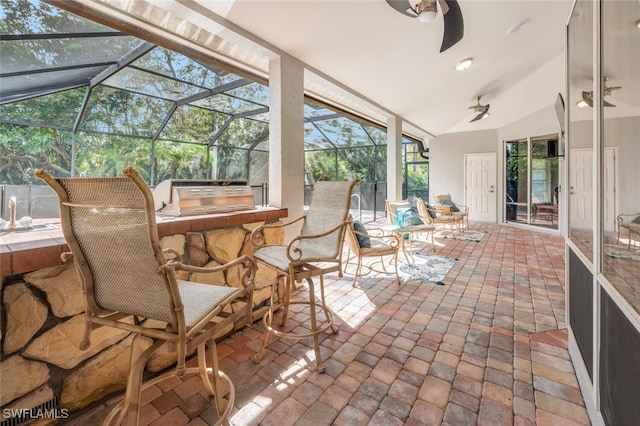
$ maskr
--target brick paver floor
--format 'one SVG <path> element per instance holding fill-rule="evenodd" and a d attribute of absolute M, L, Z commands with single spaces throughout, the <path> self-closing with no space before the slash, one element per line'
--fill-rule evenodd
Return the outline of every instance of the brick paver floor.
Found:
<path fill-rule="evenodd" d="M 261 363 L 255 364 L 250 358 L 259 348 L 263 327 L 261 321 L 218 342 L 221 367 L 235 382 L 236 400 L 230 423 L 234 425 L 458 425 L 578 425 L 590 424 L 567 349 L 564 298 L 564 242 L 562 237 L 504 226 L 472 223 L 472 229 L 486 232 L 479 242 L 436 237 L 436 252 L 425 242 L 414 243 L 415 252 L 457 259 L 441 285 L 412 280 L 398 286 L 393 276 L 370 275 L 359 280 L 357 288 L 352 288 L 349 268 L 342 278 L 332 274 L 325 277 L 327 298 L 340 332 L 321 336 L 325 373 L 316 372 L 311 340 L 271 339 Z M 158 384 L 144 392 L 140 418 L 142 425 L 212 425 L 218 416 L 205 391 L 193 376 Z M 98 424 L 121 395 L 74 415 L 69 424 Z M 305 329 L 306 306 L 294 305 L 287 327 Z M 295 297 L 306 297 L 304 286 Z"/>

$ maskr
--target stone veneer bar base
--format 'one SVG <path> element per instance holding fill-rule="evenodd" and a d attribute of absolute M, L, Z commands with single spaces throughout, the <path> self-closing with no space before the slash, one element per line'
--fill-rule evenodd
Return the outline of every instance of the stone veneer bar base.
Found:
<path fill-rule="evenodd" d="M 84 324 L 84 299 L 80 282 L 72 264 L 64 265 L 59 258 L 61 253 L 68 249 L 62 236 L 39 239 L 37 233 L 19 235 L 20 241 L 2 245 L 2 281 L 1 286 L 4 315 L 1 332 L 2 344 L 0 406 L 4 409 L 31 409 L 56 398 L 62 408 L 74 412 L 125 388 L 131 338 L 128 332 L 106 327 L 92 331 L 91 346 L 85 351 L 79 350 Z M 213 266 L 227 262 L 243 254 L 253 254 L 249 239 L 251 231 L 263 223 L 276 221 L 287 216 L 286 208 L 257 211 L 158 220 L 158 229 L 163 247 L 172 248 L 181 254 L 184 262 L 199 266 Z M 275 276 L 271 271 L 261 268 L 256 277 L 256 289 L 254 293 L 254 318 L 259 318 L 264 313 L 271 291 L 271 285 Z M 234 286 L 240 285 L 240 270 L 231 270 L 226 274 L 184 274 L 180 279 Z M 170 367 L 175 361 L 175 355 L 164 349 L 153 356 L 147 367 L 149 376 Z M 268 242 L 281 243 L 284 237 L 280 232 L 264 235 Z M 220 333 L 220 337 L 245 326 L 242 321 Z M 148 325 L 155 327 L 164 325 L 148 319 Z"/>

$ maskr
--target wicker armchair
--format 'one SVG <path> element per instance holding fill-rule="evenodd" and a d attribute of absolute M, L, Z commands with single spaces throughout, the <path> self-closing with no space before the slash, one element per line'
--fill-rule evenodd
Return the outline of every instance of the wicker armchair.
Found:
<path fill-rule="evenodd" d="M 397 235 L 386 235 L 383 230 L 379 228 L 364 229 L 365 233 L 356 229 L 351 217 L 348 218 L 351 224 L 348 228 L 346 240 L 348 251 L 347 260 L 345 264 L 345 270 L 348 265 L 352 253 L 356 256 L 357 262 L 352 285 L 354 288 L 358 278 L 368 274 L 371 271 L 379 272 L 373 267 L 379 263 L 382 268 L 382 272 L 387 273 L 384 258 L 389 256 L 393 265 L 398 284 L 400 284 L 400 280 L 397 265 L 397 258 L 400 245 L 400 241 Z M 365 271 L 363 274 L 363 259 L 367 258 L 379 258 L 379 261 L 369 266 L 364 265 Z"/>
<path fill-rule="evenodd" d="M 323 275 L 334 272 L 342 274 L 341 256 L 346 230 L 349 225 L 348 218 L 352 190 L 358 180 L 352 181 L 318 181 L 315 186 L 310 206 L 306 215 L 286 224 L 267 224 L 257 228 L 252 232 L 251 241 L 254 247 L 254 256 L 259 266 L 263 265 L 275 271 L 276 277 L 273 283 L 269 309 L 263 318 L 265 329 L 262 347 L 253 360 L 259 363 L 265 350 L 269 334 L 284 338 L 299 339 L 313 338 L 317 369 L 323 373 L 324 367 L 320 353 L 318 334 L 330 329 L 335 333 L 333 325 L 333 316 L 325 303 Z M 308 333 L 283 332 L 272 325 L 275 311 L 282 308 L 281 326 L 285 324 L 287 318 L 289 305 L 302 304 L 309 305 L 310 321 L 310 329 Z M 265 245 L 263 230 L 267 228 L 284 228 L 302 222 L 301 232 L 287 245 Z M 309 291 L 309 300 L 289 300 L 295 282 L 303 280 L 307 282 Z M 320 295 L 320 302 L 318 308 L 324 312 L 325 320 L 319 325 L 316 316 L 315 284 L 312 280 L 318 276 Z M 283 283 L 283 294 L 280 295 L 280 283 Z"/>
<path fill-rule="evenodd" d="M 215 338 L 229 325 L 244 319 L 248 325 L 252 323 L 252 302 L 255 265 L 251 258 L 244 256 L 219 267 L 201 268 L 185 265 L 176 260 L 167 260 L 165 253 L 170 251 L 173 258 L 177 253 L 173 250 L 162 250 L 157 232 L 153 198 L 148 186 L 134 169 L 128 167 L 123 170 L 124 177 L 108 178 L 75 178 L 57 179 L 40 169 L 35 175 L 46 182 L 58 195 L 62 229 L 86 296 L 86 329 L 80 348 L 85 350 L 90 344 L 91 329 L 107 325 L 134 333 L 131 347 L 130 366 L 124 399 L 108 415 L 105 424 L 109 424 L 115 419 L 117 423 L 137 424 L 141 390 L 173 375 L 182 376 L 187 372 L 198 372 L 208 393 L 213 396 L 219 417 L 218 424 L 226 423 L 234 403 L 234 388 L 230 379 L 218 369 Z M 166 344 L 177 352 L 177 368 L 142 384 L 144 369 L 149 358 Z M 176 270 L 196 272 L 215 272 L 220 271 L 240 273 L 242 286 L 211 285 L 176 279 Z M 185 357 L 196 349 L 199 367 L 185 368 Z M 224 403 L 221 379 L 228 383 L 228 401 Z M 208 369 L 205 345 L 209 347 L 209 362 L 212 368 Z M 148 325 L 160 321 L 161 327 Z M 149 338 L 155 340 L 149 347 Z"/>
<path fill-rule="evenodd" d="M 618 240 L 620 240 L 621 229 L 626 229 L 628 232 L 628 248 L 632 247 L 631 246 L 632 236 L 635 235 L 640 237 L 640 213 L 628 214 L 620 214 L 617 216 L 618 232 Z M 625 220 L 627 218 L 634 218 L 629 220 L 630 219 Z"/>
<path fill-rule="evenodd" d="M 433 240 L 433 235 L 435 228 L 432 224 L 425 222 L 424 218 L 419 217 L 418 213 L 412 208 L 408 200 L 386 200 L 385 204 L 386 208 L 387 216 L 392 226 L 390 230 L 401 238 L 401 246 L 406 259 L 409 264 L 413 263 L 412 247 L 414 238 L 414 234 L 425 234 L 430 235 L 431 243 L 435 251 L 435 246 Z"/>
<path fill-rule="evenodd" d="M 424 200 L 416 196 L 414 199 L 419 216 L 427 223 L 445 232 L 450 232 L 455 236 L 456 233 L 460 232 L 462 217 L 453 215 L 454 214 L 439 213 L 433 208 L 428 205 Z"/>
<path fill-rule="evenodd" d="M 444 194 L 442 195 L 434 195 L 435 208 L 438 215 L 443 215 L 445 216 L 450 215 L 460 220 L 459 226 L 469 228 L 468 218 L 469 210 L 468 206 L 453 202 L 450 194 Z"/>

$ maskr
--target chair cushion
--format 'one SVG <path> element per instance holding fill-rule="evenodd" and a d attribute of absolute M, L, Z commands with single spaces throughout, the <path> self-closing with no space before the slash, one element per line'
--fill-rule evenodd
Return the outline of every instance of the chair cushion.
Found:
<path fill-rule="evenodd" d="M 434 198 L 436 202 L 437 203 L 441 203 L 444 201 L 451 201 L 451 195 L 449 194 L 444 194 L 440 195 L 435 195 Z"/>
<path fill-rule="evenodd" d="M 282 271 L 287 272 L 290 262 L 287 256 L 286 257 L 287 246 L 277 245 L 272 246 L 265 246 L 258 249 L 254 252 L 254 258 L 263 262 Z"/>
<path fill-rule="evenodd" d="M 623 227 L 630 230 L 631 231 L 636 233 L 640 233 L 640 223 L 639 223 L 630 222 L 626 224 L 622 224 Z"/>
<path fill-rule="evenodd" d="M 372 248 L 364 248 L 361 252 L 362 256 L 376 256 L 391 255 L 396 253 L 398 249 L 398 246 L 393 247 L 383 242 L 377 241 L 373 243 Z"/>
<path fill-rule="evenodd" d="M 633 223 L 640 224 L 640 215 L 638 216 L 631 221 L 631 223 Z"/>
<path fill-rule="evenodd" d="M 398 209 L 396 217 L 396 224 L 400 229 L 410 226 L 421 225 L 425 223 L 422 220 L 417 214 L 414 208 L 410 207 L 411 208 Z"/>
<path fill-rule="evenodd" d="M 428 207 L 428 212 L 430 216 L 432 219 L 436 219 L 437 218 L 437 214 L 436 210 L 434 206 L 429 204 Z"/>
<path fill-rule="evenodd" d="M 258 249 L 254 252 L 254 258 L 263 262 L 283 272 L 287 273 L 291 262 L 287 256 L 287 252 L 288 246 L 280 245 L 274 245 L 272 246 L 265 246 Z M 327 255 L 322 246 L 309 243 L 302 246 L 298 246 L 302 251 L 302 258 L 294 260 L 301 263 L 308 259 L 326 258 Z"/>
<path fill-rule="evenodd" d="M 362 235 L 358 234 L 355 234 L 358 242 L 359 247 L 364 248 L 371 248 L 371 239 Z M 360 232 L 366 234 L 367 232 L 366 228 L 365 227 L 361 222 L 357 221 L 353 221 L 353 227 L 355 231 Z"/>
<path fill-rule="evenodd" d="M 450 207 L 450 210 L 453 212 L 457 212 L 461 211 L 459 209 L 452 201 L 448 200 L 444 200 L 439 202 L 440 205 Z"/>
<path fill-rule="evenodd" d="M 391 218 L 393 222 L 397 225 L 395 221 L 398 216 L 400 211 L 403 210 L 407 209 L 411 207 L 410 203 L 406 202 L 398 203 L 400 202 L 396 202 L 392 203 L 388 203 L 388 208 L 389 209 L 388 214 L 392 216 Z"/>
<path fill-rule="evenodd" d="M 242 293 L 242 288 L 229 287 L 179 280 L 177 282 L 180 295 L 184 305 L 184 312 L 187 328 L 190 328 L 205 316 L 223 300 L 235 293 Z"/>

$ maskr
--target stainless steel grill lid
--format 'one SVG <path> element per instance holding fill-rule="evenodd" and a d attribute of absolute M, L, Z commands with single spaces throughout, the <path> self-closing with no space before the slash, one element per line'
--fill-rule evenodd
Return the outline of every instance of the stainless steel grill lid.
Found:
<path fill-rule="evenodd" d="M 247 181 L 229 180 L 164 180 L 153 191 L 156 212 L 182 216 L 186 216 L 256 209 L 253 193 Z"/>

